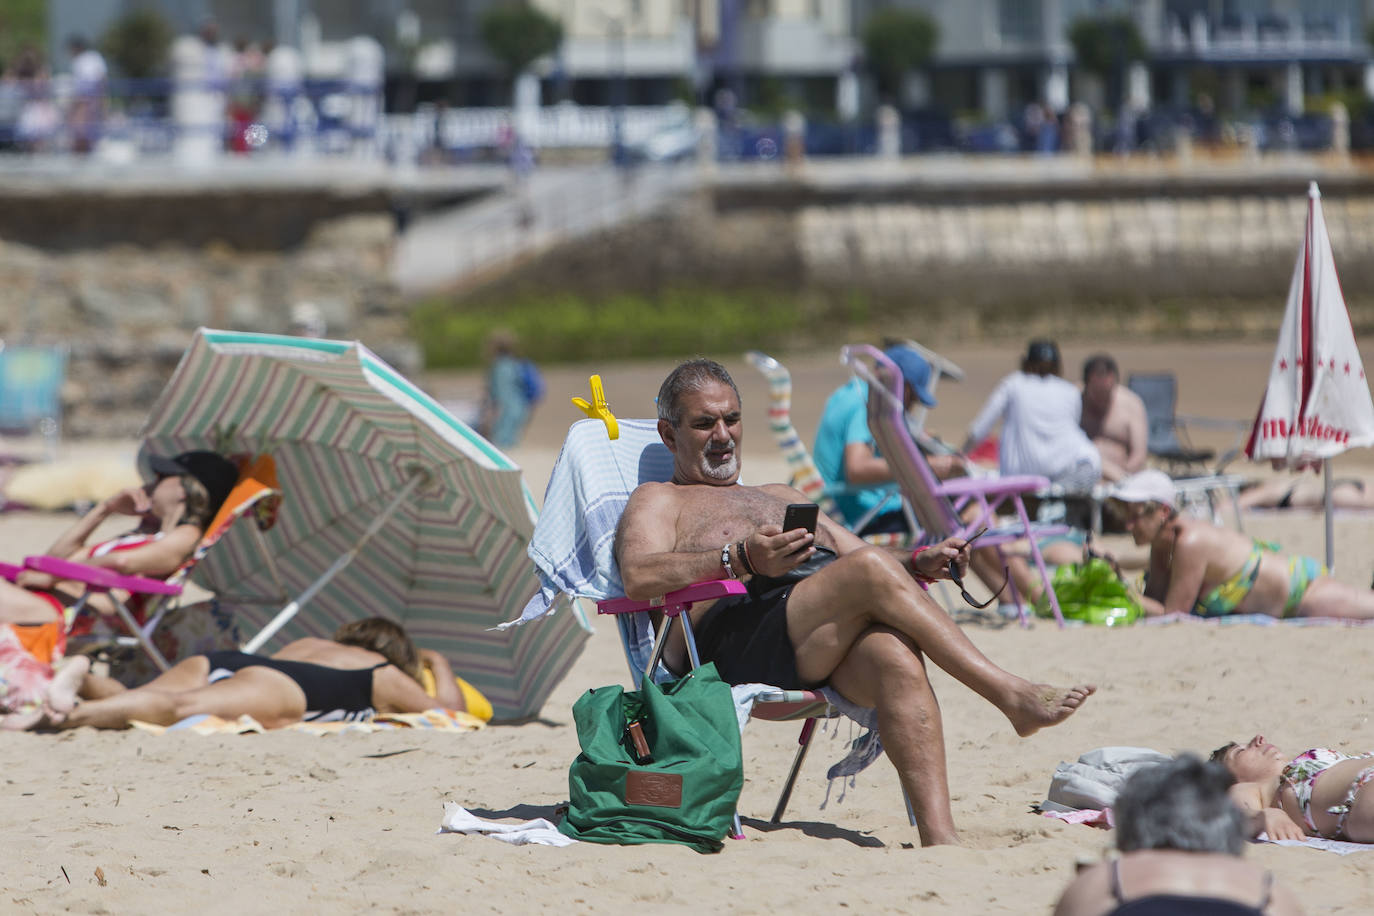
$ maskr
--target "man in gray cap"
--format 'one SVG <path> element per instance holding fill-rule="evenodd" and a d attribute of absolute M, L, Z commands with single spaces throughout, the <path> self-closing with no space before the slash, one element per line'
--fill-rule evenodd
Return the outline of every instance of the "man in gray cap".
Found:
<path fill-rule="evenodd" d="M 817 469 L 827 486 L 846 525 L 852 527 L 870 516 L 856 532 L 861 535 L 907 531 L 907 525 L 897 492 L 890 485 L 894 478 L 886 460 L 877 453 L 867 419 L 868 384 L 856 377 L 834 392 L 827 401 L 820 420 L 813 454 Z M 933 408 L 937 403 L 930 389 L 932 367 L 918 351 L 907 345 L 896 345 L 886 349 L 885 354 L 901 371 L 904 382 L 904 405 L 908 410 L 917 403 Z M 962 458 L 956 455 L 928 456 L 934 473 L 942 479 L 967 473 Z"/>

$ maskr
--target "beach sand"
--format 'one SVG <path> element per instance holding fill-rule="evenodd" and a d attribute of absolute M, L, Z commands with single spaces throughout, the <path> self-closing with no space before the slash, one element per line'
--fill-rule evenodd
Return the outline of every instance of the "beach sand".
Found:
<path fill-rule="evenodd" d="M 1098 693 L 1069 722 L 1023 741 L 987 703 L 936 669 L 932 675 L 944 716 L 954 812 L 967 846 L 922 850 L 906 820 L 894 770 L 882 759 L 822 808 L 825 768 L 842 755 L 847 725 L 817 736 L 782 826 L 766 824 L 795 746 L 796 725 L 751 722 L 745 734 L 744 839 L 709 857 L 676 846 L 517 848 L 483 838 L 436 834 L 445 802 L 457 802 L 485 816 L 548 817 L 567 799 L 566 767 L 578 751 L 570 706 L 587 687 L 625 681 L 626 670 L 614 626 L 603 624 L 535 722 L 459 734 L 400 731 L 321 737 L 289 732 L 230 738 L 92 731 L 0 736 L 1 909 L 12 912 L 442 912 L 617 911 L 642 906 L 656 911 L 1046 913 L 1073 874 L 1076 860 L 1101 856 L 1111 834 L 1035 816 L 1029 807 L 1045 797 L 1055 765 L 1106 744 L 1204 752 L 1258 731 L 1293 754 L 1319 744 L 1357 752 L 1374 748 L 1368 671 L 1374 628 L 1175 625 L 1065 630 L 1038 621 L 1031 629 L 967 627 L 973 641 L 1003 667 L 1044 682 L 1099 684 Z M 1182 413 L 1238 418 L 1253 417 L 1267 375 L 1272 344 L 1176 345 L 1121 343 L 1111 348 L 1127 372 L 1169 368 L 1180 373 Z M 1374 852 L 1351 856 L 1259 844 L 1246 854 L 1296 889 L 1310 912 L 1366 913 L 1374 893 Z M 995 381 L 1015 364 L 1020 346 L 948 349 L 969 374 L 963 384 L 943 383 L 928 427 L 954 440 Z M 549 395 L 516 457 L 538 498 L 572 413 L 564 398 L 585 391 L 588 367 L 548 369 Z M 746 402 L 745 478 L 758 483 L 785 477 L 765 424 L 766 390 L 757 372 L 732 359 Z M 788 358 L 796 378 L 796 424 L 809 440 L 824 396 L 846 376 L 833 355 Z M 1374 566 L 1374 515 L 1346 513 L 1336 517 L 1338 578 L 1367 586 Z M 605 368 L 610 406 L 625 416 L 647 416 L 667 362 Z M 1280 540 L 1289 551 L 1322 555 L 1321 515 L 1299 511 L 1247 516 L 1246 532 Z M 44 546 L 72 520 L 70 514 L 0 514 L 0 557 L 15 558 Z M 441 400 L 475 397 L 478 377 L 468 374 L 426 380 Z M 1369 451 L 1337 460 L 1341 472 L 1371 474 Z M 1089 348 L 1074 345 L 1064 352 L 1072 376 Z M 1267 474 L 1241 460 L 1232 470 Z"/>

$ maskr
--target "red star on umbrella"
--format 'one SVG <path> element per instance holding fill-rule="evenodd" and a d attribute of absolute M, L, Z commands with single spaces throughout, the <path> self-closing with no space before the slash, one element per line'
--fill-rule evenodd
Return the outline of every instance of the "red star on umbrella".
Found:
<path fill-rule="evenodd" d="M 1349 375 L 1350 373 L 1350 365 L 1347 361 L 1344 365 L 1344 374 Z"/>
<path fill-rule="evenodd" d="M 1279 370 L 1285 370 L 1288 368 L 1287 359 L 1281 359 L 1279 365 Z"/>

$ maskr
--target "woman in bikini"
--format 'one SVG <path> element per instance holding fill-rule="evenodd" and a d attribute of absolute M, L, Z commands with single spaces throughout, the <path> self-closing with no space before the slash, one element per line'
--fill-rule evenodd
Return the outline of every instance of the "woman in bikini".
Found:
<path fill-rule="evenodd" d="M 1298 839 L 1314 836 L 1360 843 L 1374 843 L 1374 791 L 1363 791 L 1374 778 L 1374 754 L 1348 755 L 1326 748 L 1313 748 L 1292 759 L 1258 734 L 1244 745 L 1232 742 L 1212 752 L 1212 760 L 1222 763 L 1238 779 L 1230 794 L 1235 802 L 1256 820 L 1271 839 Z"/>
<path fill-rule="evenodd" d="M 302 721 L 350 721 L 370 719 L 375 714 L 420 712 L 437 707 L 463 711 L 466 706 L 447 661 L 436 651 L 417 649 L 402 627 L 384 618 L 376 617 L 343 625 L 331 639 L 306 638 L 293 641 L 271 656 L 225 651 L 189 657 L 145 685 L 84 702 L 75 703 L 75 692 L 66 671 L 55 680 L 47 698 L 47 716 L 39 725 L 66 729 L 76 727 L 125 728 L 134 720 L 169 726 L 191 715 L 207 714 L 230 720 L 248 714 L 269 730 Z M 420 669 L 427 664 L 435 677 L 438 692 L 432 698 L 420 684 Z"/>
<path fill-rule="evenodd" d="M 155 456 L 149 462 L 155 478 L 143 487 L 129 488 L 97 504 L 46 550 L 47 555 L 113 570 L 120 574 L 165 579 L 190 556 L 239 476 L 235 463 L 211 451 L 192 451 L 170 458 Z M 63 657 L 68 636 L 89 631 L 94 619 L 90 614 L 76 615 L 72 609 L 86 588 L 83 584 L 27 569 L 12 583 L 0 579 L 0 712 L 17 712 L 28 718 L 40 712 L 40 699 L 52 674 L 51 666 Z M 116 515 L 137 518 L 136 528 L 124 535 L 88 545 L 97 528 Z M 113 615 L 115 606 L 107 594 L 94 594 L 86 604 L 95 614 Z M 120 595 L 136 616 L 142 611 L 138 596 Z M 0 720 L 0 727 L 23 727 L 29 718 Z"/>
<path fill-rule="evenodd" d="M 1325 566 L 1311 557 L 1278 555 L 1277 545 L 1250 539 L 1239 533 L 1177 512 L 1173 482 L 1161 471 L 1145 470 L 1123 480 L 1114 490 L 1107 508 L 1119 517 L 1137 545 L 1150 547 L 1147 587 L 1140 600 L 1147 614 L 1192 613 L 1202 616 L 1261 613 L 1276 617 L 1374 618 L 1374 591 L 1354 588 L 1327 575 Z"/>
<path fill-rule="evenodd" d="M 1082 870 L 1064 892 L 1054 910 L 1055 916 L 1146 916 L 1150 914 L 1208 914 L 1212 916 L 1286 916 L 1302 912 L 1293 891 L 1275 881 L 1272 873 L 1241 859 L 1248 830 L 1245 816 L 1226 794 L 1235 781 L 1222 767 L 1184 754 L 1174 760 L 1138 771 L 1128 779 L 1113 807 L 1116 823 L 1116 846 L 1121 855 Z"/>

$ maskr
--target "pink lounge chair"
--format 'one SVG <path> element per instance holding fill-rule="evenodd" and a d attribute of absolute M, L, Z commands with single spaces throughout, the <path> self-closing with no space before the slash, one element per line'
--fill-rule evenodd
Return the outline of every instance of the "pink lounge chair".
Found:
<path fill-rule="evenodd" d="M 908 431 L 903 414 L 900 372 L 880 350 L 868 345 L 846 346 L 841 357 L 852 370 L 869 383 L 869 425 L 880 451 L 884 454 L 915 514 L 928 543 L 951 537 L 967 537 L 986 525 L 990 528 L 980 540 L 980 546 L 994 547 L 1002 557 L 1001 545 L 1026 539 L 1051 608 L 1061 628 L 1064 621 L 1036 538 L 1068 533 L 1069 526 L 1032 523 L 1022 497 L 1049 487 L 1049 479 L 1029 474 L 982 479 L 970 477 L 939 481 Z M 1026 607 L 1013 582 L 1008 581 L 1023 627 L 1029 622 Z M 1015 512 L 1014 522 L 999 526 L 996 517 L 998 510 Z M 978 508 L 966 522 L 961 516 L 970 504 Z"/>
<path fill-rule="evenodd" d="M 267 530 L 274 523 L 281 496 L 272 459 L 264 454 L 253 460 L 245 460 L 239 478 L 190 557 L 165 580 L 136 576 L 122 576 L 104 568 L 52 556 L 32 556 L 25 559 L 23 567 L 0 563 L 0 573 L 12 580 L 21 568 L 33 569 L 62 579 L 86 583 L 87 590 L 73 607 L 69 619 L 81 613 L 92 613 L 84 607 L 91 594 L 109 593 L 117 614 L 129 635 L 113 637 L 113 643 L 120 645 L 137 644 L 160 670 L 166 671 L 171 665 L 153 641 L 154 635 L 172 604 L 168 599 L 178 596 L 201 558 L 224 537 L 239 518 L 251 513 L 259 531 Z M 125 601 L 110 593 L 112 588 L 148 597 L 143 615 L 136 615 Z M 111 640 L 98 637 L 73 637 L 69 644 L 68 652 L 88 650 L 91 643 L 108 644 Z"/>

